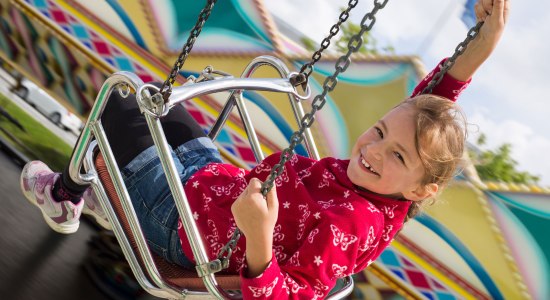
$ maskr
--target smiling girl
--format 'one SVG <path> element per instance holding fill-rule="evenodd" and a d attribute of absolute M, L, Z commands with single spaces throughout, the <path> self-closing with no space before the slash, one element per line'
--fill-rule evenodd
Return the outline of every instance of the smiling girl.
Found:
<path fill-rule="evenodd" d="M 501 36 L 508 14 L 508 0 L 480 0 L 476 6 L 476 16 L 485 22 L 479 33 L 430 95 L 419 95 L 440 68 L 441 64 L 423 80 L 415 90 L 413 96 L 391 110 L 358 138 L 348 160 L 327 157 L 318 161 L 295 155 L 289 160 L 265 199 L 261 192 L 261 184 L 279 161 L 280 153 L 272 154 L 250 171 L 222 162 L 220 153 L 182 106 L 173 108 L 161 121 L 168 141 L 173 149 L 173 157 L 198 227 L 212 259 L 238 226 L 243 235 L 231 257 L 228 273 L 241 273 L 243 298 L 302 299 L 325 298 L 337 279 L 360 271 L 370 265 L 391 242 L 406 220 L 414 215 L 423 201 L 436 195 L 454 175 L 464 150 L 464 120 L 454 103 L 477 69 L 491 54 Z M 194 259 L 153 143 L 149 133 L 135 101 L 111 99 L 102 120 L 150 249 L 167 260 L 194 270 Z M 35 161 L 26 165 L 21 176 L 21 186 L 25 196 L 41 210 L 48 224 L 58 232 L 71 233 L 77 230 L 83 206 L 88 207 L 88 213 L 108 224 L 92 193 L 86 192 L 87 187 L 72 182 L 66 170 L 63 174 L 53 173 L 43 162 Z"/>

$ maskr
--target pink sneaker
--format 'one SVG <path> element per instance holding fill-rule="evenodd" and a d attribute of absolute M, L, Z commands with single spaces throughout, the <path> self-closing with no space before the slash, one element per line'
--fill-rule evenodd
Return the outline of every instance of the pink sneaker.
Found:
<path fill-rule="evenodd" d="M 85 204 L 82 213 L 93 217 L 98 224 L 105 229 L 112 230 L 112 227 L 108 220 L 104 211 L 92 188 L 88 188 L 83 195 L 84 202 Z"/>
<path fill-rule="evenodd" d="M 76 232 L 79 226 L 79 219 L 84 205 L 84 201 L 80 201 L 77 205 L 69 201 L 64 201 L 58 202 L 53 200 L 52 191 L 53 184 L 59 177 L 59 173 L 55 173 L 46 165 L 40 161 L 31 161 L 24 166 L 20 179 L 20 184 L 24 195 L 29 201 L 40 209 L 47 224 L 54 230 L 60 233 L 67 234 Z"/>

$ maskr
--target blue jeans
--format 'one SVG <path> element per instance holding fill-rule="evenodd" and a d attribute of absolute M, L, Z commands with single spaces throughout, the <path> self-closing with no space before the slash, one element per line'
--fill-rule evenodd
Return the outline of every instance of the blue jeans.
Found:
<path fill-rule="evenodd" d="M 155 146 L 151 146 L 142 152 L 126 165 L 121 171 L 138 218 L 150 249 L 168 261 L 194 270 L 194 265 L 183 253 L 177 231 L 179 215 L 172 196 L 161 164 Z M 198 170 L 210 163 L 217 162 L 222 162 L 221 156 L 213 142 L 206 136 L 189 141 L 175 149 L 172 154 L 181 182 L 185 185 L 186 181 Z"/>

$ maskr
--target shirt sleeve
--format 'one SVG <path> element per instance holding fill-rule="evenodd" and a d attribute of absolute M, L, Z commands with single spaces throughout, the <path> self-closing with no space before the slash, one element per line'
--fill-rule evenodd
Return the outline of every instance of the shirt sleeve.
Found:
<path fill-rule="evenodd" d="M 241 287 L 244 299 L 324 299 L 335 285 L 337 280 L 359 271 L 363 269 L 374 260 L 377 246 L 381 235 L 382 219 L 373 214 L 370 224 L 365 224 L 369 218 L 363 213 L 362 218 L 358 219 L 359 213 L 343 222 L 324 216 L 298 249 L 289 259 L 284 260 L 284 263 L 279 263 L 275 251 L 271 261 L 263 273 L 254 278 L 246 278 L 246 266 L 241 272 Z"/>
<path fill-rule="evenodd" d="M 442 79 L 433 89 L 431 93 L 432 94 L 447 98 L 454 102 L 456 102 L 459 96 L 464 89 L 470 84 L 471 80 L 465 81 L 461 81 L 457 80 L 447 73 L 445 73 Z M 426 76 L 416 87 L 413 92 L 411 96 L 413 97 L 419 95 L 424 89 L 430 83 L 433 78 L 441 69 L 443 65 L 449 58 L 445 58 L 429 73 Z"/>

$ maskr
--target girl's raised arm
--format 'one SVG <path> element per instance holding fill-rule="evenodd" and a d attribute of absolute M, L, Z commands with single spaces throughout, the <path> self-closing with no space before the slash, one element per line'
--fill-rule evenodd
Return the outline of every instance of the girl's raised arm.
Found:
<path fill-rule="evenodd" d="M 449 71 L 449 75 L 460 81 L 466 81 L 470 79 L 476 71 L 492 53 L 499 41 L 501 37 L 508 19 L 509 13 L 509 0 L 479 0 L 475 6 L 475 12 L 478 21 L 483 21 L 484 23 L 475 39 L 470 43 L 462 55 L 459 56 L 453 66 Z"/>

